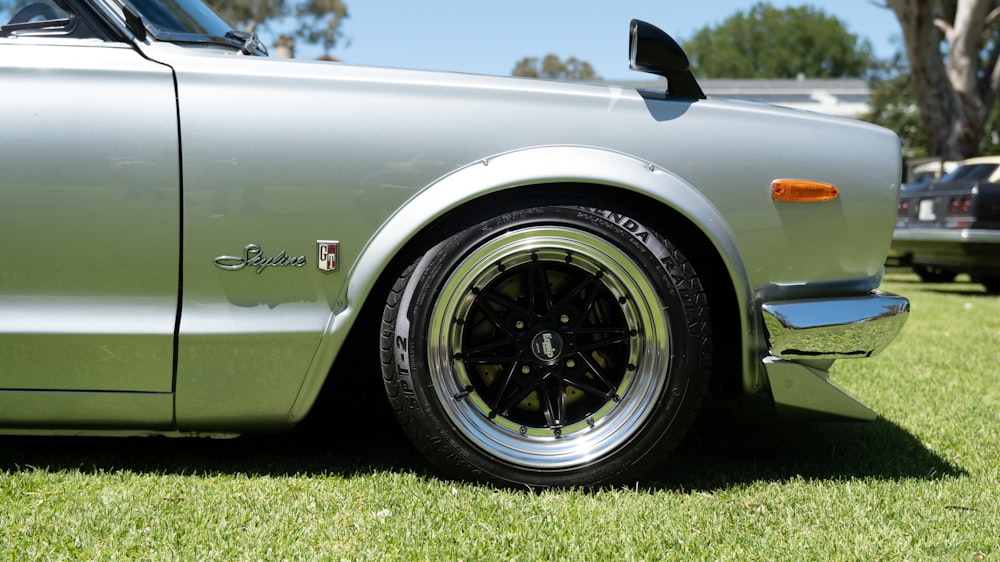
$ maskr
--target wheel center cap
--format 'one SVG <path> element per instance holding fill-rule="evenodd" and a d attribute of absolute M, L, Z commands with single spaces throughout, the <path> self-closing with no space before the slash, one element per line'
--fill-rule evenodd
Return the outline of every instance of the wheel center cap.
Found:
<path fill-rule="evenodd" d="M 552 364 L 558 361 L 564 350 L 564 341 L 560 334 L 552 331 L 541 331 L 532 338 L 531 345 L 531 349 L 534 356 L 538 361 L 547 364 Z"/>

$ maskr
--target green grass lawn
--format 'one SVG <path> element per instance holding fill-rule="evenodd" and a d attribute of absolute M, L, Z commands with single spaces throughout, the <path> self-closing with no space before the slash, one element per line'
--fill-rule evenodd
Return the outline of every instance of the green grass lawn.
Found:
<path fill-rule="evenodd" d="M 289 435 L 228 440 L 143 438 L 120 439 L 0 437 L 0 559 L 300 560 L 304 559 L 559 560 L 1000 560 L 1000 300 L 973 283 L 921 284 L 914 275 L 890 274 L 883 288 L 912 298 L 912 314 L 899 339 L 876 359 L 838 362 L 832 379 L 882 415 L 874 423 L 785 423 L 774 419 L 765 399 L 707 403 L 702 419 L 673 459 L 655 478 L 625 489 L 598 491 L 512 491 L 441 480 L 428 471 L 380 407 L 372 409 L 377 420 L 363 423 L 349 417 L 315 422 Z"/>

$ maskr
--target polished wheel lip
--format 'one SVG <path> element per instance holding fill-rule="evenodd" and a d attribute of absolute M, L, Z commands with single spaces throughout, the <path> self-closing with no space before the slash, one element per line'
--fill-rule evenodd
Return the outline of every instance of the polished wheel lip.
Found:
<path fill-rule="evenodd" d="M 474 249 L 457 264 L 444 283 L 430 315 L 427 344 L 428 364 L 435 393 L 443 410 L 461 434 L 484 453 L 510 463 L 535 469 L 562 469 L 585 465 L 616 450 L 637 434 L 652 411 L 666 384 L 670 354 L 667 316 L 656 288 L 642 267 L 618 247 L 596 234 L 572 227 L 535 226 L 516 229 L 497 236 Z M 619 299 L 622 313 L 632 334 L 628 339 L 628 362 L 633 368 L 622 374 L 615 396 L 586 419 L 558 427 L 527 427 L 495 413 L 471 383 L 470 375 L 461 359 L 462 323 L 456 320 L 468 317 L 476 298 L 476 290 L 487 285 L 506 268 L 527 264 L 530 260 L 565 261 L 568 255 L 573 266 L 598 278 L 604 289 Z"/>

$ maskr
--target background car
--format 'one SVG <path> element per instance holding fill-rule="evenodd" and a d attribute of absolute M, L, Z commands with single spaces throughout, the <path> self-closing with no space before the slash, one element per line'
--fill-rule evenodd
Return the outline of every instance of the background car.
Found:
<path fill-rule="evenodd" d="M 969 273 L 973 280 L 983 284 L 989 292 L 1000 292 L 1000 156 L 988 156 L 965 160 L 954 170 L 939 180 L 906 188 L 902 192 L 889 260 L 891 264 L 911 267 L 925 282 L 945 282 L 953 280 L 959 273 Z"/>
<path fill-rule="evenodd" d="M 958 166 L 958 162 L 935 159 L 928 161 L 920 160 L 907 162 L 908 166 L 904 181 L 903 190 L 910 189 L 938 180 L 945 175 L 953 170 Z"/>
<path fill-rule="evenodd" d="M 445 475 L 520 487 L 629 483 L 655 468 L 679 445 L 708 392 L 727 397 L 769 392 L 782 416 L 874 420 L 874 412 L 833 385 L 827 373 L 834 360 L 874 356 L 892 341 L 907 319 L 908 300 L 878 290 L 900 188 L 900 145 L 895 133 L 869 124 L 754 104 L 706 99 L 680 48 L 667 34 L 637 19 L 628 26 L 631 68 L 667 77 L 668 88 L 654 90 L 270 59 L 254 36 L 236 31 L 198 0 L 60 0 L 28 3 L 0 28 L 0 237 L 8 242 L 0 275 L 0 430 L 7 432 L 200 435 L 289 430 L 310 413 L 324 387 L 331 408 L 361 400 L 344 381 L 363 376 L 382 384 L 397 418 L 417 448 Z M 363 414 L 330 424 L 329 438 L 371 431 Z"/>

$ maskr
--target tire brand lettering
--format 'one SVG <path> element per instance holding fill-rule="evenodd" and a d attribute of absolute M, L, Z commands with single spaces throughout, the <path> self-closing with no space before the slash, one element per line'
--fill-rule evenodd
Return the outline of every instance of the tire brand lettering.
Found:
<path fill-rule="evenodd" d="M 625 215 L 593 208 L 584 209 L 591 213 L 602 217 L 616 224 L 630 233 L 644 243 L 646 243 L 649 237 L 649 233 L 639 224 Z"/>

